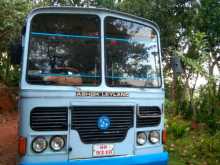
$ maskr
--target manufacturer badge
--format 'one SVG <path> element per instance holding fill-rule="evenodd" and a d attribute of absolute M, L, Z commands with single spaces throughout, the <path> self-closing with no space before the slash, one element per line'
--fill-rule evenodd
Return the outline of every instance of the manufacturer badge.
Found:
<path fill-rule="evenodd" d="M 97 124 L 99 129 L 104 130 L 108 129 L 109 128 L 111 123 L 110 124 L 110 120 L 109 117 L 105 116 L 102 116 L 98 118 Z"/>

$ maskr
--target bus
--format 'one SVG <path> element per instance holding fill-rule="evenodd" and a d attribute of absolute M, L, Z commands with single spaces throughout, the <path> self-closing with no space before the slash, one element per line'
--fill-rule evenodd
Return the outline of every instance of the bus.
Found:
<path fill-rule="evenodd" d="M 96 8 L 56 7 L 37 8 L 30 12 L 26 19 L 22 34 L 21 51 L 13 51 L 21 62 L 21 72 L 19 110 L 18 165 L 86 165 L 91 164 L 104 165 L 166 165 L 168 161 L 168 154 L 163 147 L 166 140 L 166 132 L 164 128 L 164 83 L 162 69 L 159 28 L 156 24 L 143 18 L 121 12 L 106 9 Z"/>

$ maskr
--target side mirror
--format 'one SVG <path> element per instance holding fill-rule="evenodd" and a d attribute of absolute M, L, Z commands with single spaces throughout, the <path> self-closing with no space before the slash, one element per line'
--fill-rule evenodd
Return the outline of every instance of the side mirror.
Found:
<path fill-rule="evenodd" d="M 22 47 L 21 42 L 12 42 L 9 47 L 9 54 L 11 61 L 12 64 L 20 64 L 22 55 Z"/>
<path fill-rule="evenodd" d="M 183 72 L 183 67 L 182 66 L 180 57 L 174 56 L 172 57 L 171 58 L 171 64 L 172 70 L 175 72 L 173 73 L 180 74 Z"/>
<path fill-rule="evenodd" d="M 18 64 L 18 66 L 21 62 L 22 55 L 23 51 L 23 47 L 22 45 L 24 41 L 24 38 L 26 29 L 26 25 L 25 24 L 22 28 L 21 33 L 21 35 L 19 39 L 15 40 L 14 41 L 10 43 L 9 48 L 9 54 L 11 62 L 11 64 Z"/>

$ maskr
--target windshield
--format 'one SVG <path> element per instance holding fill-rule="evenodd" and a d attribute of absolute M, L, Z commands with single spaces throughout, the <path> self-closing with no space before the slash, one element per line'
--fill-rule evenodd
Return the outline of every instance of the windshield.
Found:
<path fill-rule="evenodd" d="M 98 16 L 92 15 L 56 14 L 38 14 L 32 19 L 30 36 L 28 62 L 27 81 L 32 84 L 62 85 L 75 85 L 79 86 L 83 85 L 96 86 L 101 83 L 101 63 L 100 40 L 100 21 Z"/>
<path fill-rule="evenodd" d="M 159 59 L 158 38 L 156 32 L 151 28 L 147 26 L 133 22 L 117 18 L 111 17 L 106 17 L 105 22 L 105 45 L 106 69 L 106 81 L 108 86 L 113 86 L 136 87 L 160 87 L 161 85 L 160 64 Z"/>

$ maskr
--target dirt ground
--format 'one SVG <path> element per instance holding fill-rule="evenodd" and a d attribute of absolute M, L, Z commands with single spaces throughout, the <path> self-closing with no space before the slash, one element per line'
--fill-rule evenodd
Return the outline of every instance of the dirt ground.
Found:
<path fill-rule="evenodd" d="M 17 106 L 16 108 L 18 96 L 18 91 L 17 87 L 8 87 L 2 83 L 0 81 L 0 165 L 15 165 L 16 163 L 17 143 L 17 127 L 18 113 L 16 112 Z"/>
<path fill-rule="evenodd" d="M 0 114 L 0 165 L 15 165 L 16 163 L 17 142 L 16 140 L 17 136 L 17 116 L 18 116 L 16 112 L 11 112 L 7 114 Z"/>

